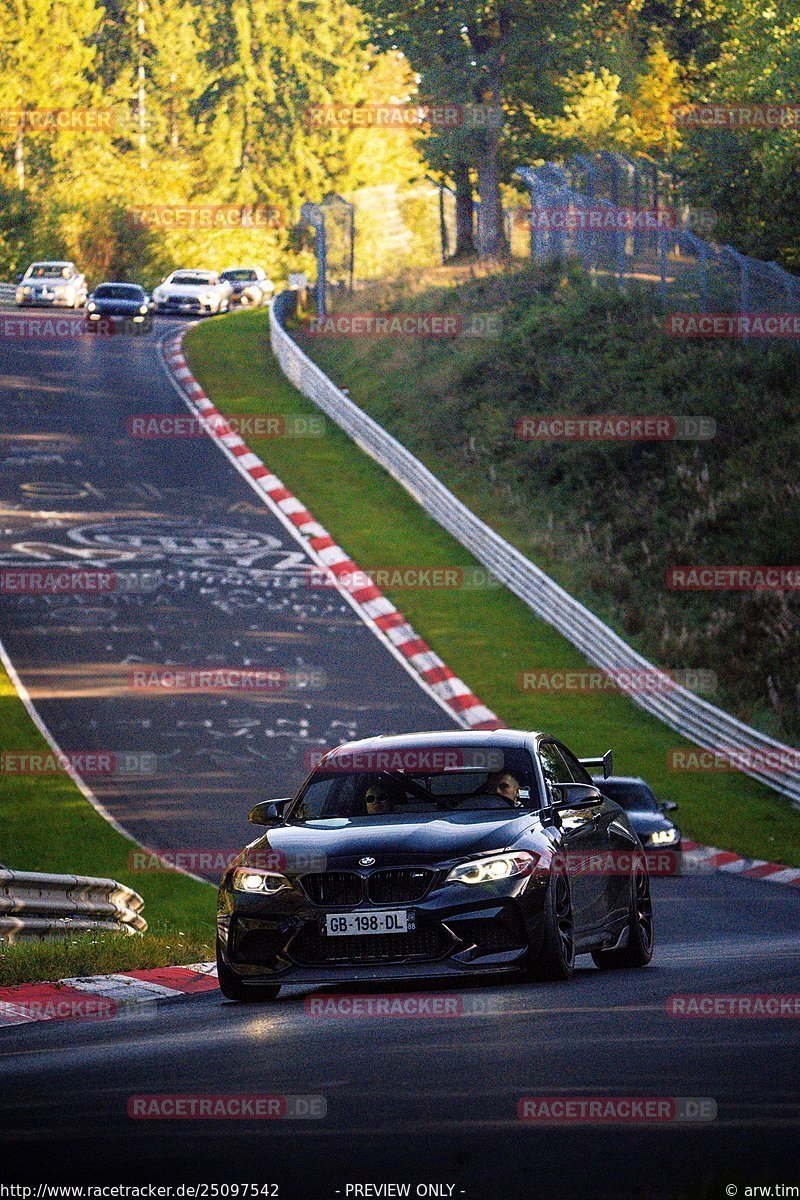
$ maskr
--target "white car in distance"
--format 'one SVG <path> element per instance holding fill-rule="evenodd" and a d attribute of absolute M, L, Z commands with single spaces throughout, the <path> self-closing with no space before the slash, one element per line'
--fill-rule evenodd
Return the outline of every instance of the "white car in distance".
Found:
<path fill-rule="evenodd" d="M 228 310 L 232 291 L 230 284 L 220 278 L 217 272 L 181 269 L 173 272 L 154 289 L 152 296 L 157 312 L 164 314 L 175 313 L 202 316 L 224 313 Z"/>

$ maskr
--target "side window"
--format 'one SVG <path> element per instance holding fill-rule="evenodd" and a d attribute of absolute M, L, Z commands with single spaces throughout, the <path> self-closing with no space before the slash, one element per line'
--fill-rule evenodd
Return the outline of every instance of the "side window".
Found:
<path fill-rule="evenodd" d="M 549 796 L 551 801 L 558 799 L 559 795 L 553 785 L 557 783 L 568 783 L 573 782 L 572 776 L 557 746 L 551 742 L 539 744 L 539 756 Z"/>
<path fill-rule="evenodd" d="M 574 782 L 592 785 L 593 782 L 590 775 L 573 754 L 565 746 L 558 746 L 567 765 L 571 772 Z"/>

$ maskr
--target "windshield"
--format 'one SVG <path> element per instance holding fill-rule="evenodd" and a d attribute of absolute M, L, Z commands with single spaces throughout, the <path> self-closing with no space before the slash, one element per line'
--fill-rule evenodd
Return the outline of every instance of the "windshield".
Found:
<path fill-rule="evenodd" d="M 448 770 L 335 770 L 323 765 L 314 775 L 287 816 L 290 821 L 300 823 L 339 818 L 375 821 L 410 820 L 420 822 L 449 813 L 480 812 L 512 813 L 539 807 L 530 757 L 525 750 L 491 749 L 490 769 L 469 766 Z"/>
<path fill-rule="evenodd" d="M 145 294 L 142 288 L 136 285 L 110 284 L 104 284 L 97 287 L 93 294 L 95 299 L 117 299 L 134 301 L 143 299 Z"/>
<path fill-rule="evenodd" d="M 251 269 L 233 269 L 222 272 L 221 278 L 226 280 L 243 281 L 254 281 L 258 278 L 255 271 Z"/>
<path fill-rule="evenodd" d="M 626 810 L 647 811 L 658 812 L 659 808 L 657 800 L 649 787 L 644 783 L 623 783 L 600 780 L 599 785 L 601 789 L 608 797 Z"/>
<path fill-rule="evenodd" d="M 56 262 L 54 263 L 41 263 L 32 265 L 26 274 L 26 278 L 52 278 L 57 277 L 70 278 L 72 274 L 72 268 L 62 263 Z"/>
<path fill-rule="evenodd" d="M 172 276 L 170 282 L 177 285 L 190 285 L 194 286 L 209 285 L 216 283 L 216 277 L 210 274 L 204 274 L 179 272 Z"/>

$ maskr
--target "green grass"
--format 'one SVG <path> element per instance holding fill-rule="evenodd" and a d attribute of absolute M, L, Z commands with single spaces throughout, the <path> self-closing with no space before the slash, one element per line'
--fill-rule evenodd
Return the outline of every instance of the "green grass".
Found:
<path fill-rule="evenodd" d="M 755 856 L 800 865 L 800 823 L 786 801 L 741 773 L 679 773 L 667 768 L 668 750 L 689 744 L 618 694 L 522 692 L 518 686 L 518 672 L 538 667 L 553 670 L 587 668 L 586 662 L 575 649 L 505 589 L 413 591 L 385 589 L 419 632 L 470 687 L 512 727 L 550 730 L 583 755 L 614 749 L 616 771 L 646 776 L 661 797 L 679 802 L 681 823 L 688 836 Z M 426 565 L 478 567 L 469 554 L 426 515 L 413 499 L 337 428 L 329 423 L 324 439 L 252 438 L 246 439 L 291 490 L 295 492 L 359 565 Z M 270 351 L 266 312 L 242 312 L 192 329 L 184 343 L 192 370 L 220 410 L 228 414 L 318 415 L 318 410 L 284 379 Z M 359 400 L 370 391 L 366 369 L 353 396 Z M 475 508 L 480 512 L 480 491 L 475 491 Z M 469 499 L 470 487 L 460 489 L 462 499 Z M 376 373 L 381 371 L 380 354 L 375 355 Z M 339 372 L 336 383 L 349 383 Z"/>
<path fill-rule="evenodd" d="M 65 773 L 35 777 L 5 775 L 0 784 L 0 862 L 14 870 L 112 877 L 143 895 L 148 929 L 142 936 L 88 934 L 45 942 L 25 942 L 8 945 L 0 942 L 0 984 L 150 966 L 207 960 L 213 953 L 215 899 L 213 888 L 173 871 L 144 872 L 131 869 L 130 856 L 137 845 L 115 830 L 89 803 Z M 0 667 L 0 725 L 4 750 L 43 752 L 48 747 L 32 723 L 7 674 Z"/>

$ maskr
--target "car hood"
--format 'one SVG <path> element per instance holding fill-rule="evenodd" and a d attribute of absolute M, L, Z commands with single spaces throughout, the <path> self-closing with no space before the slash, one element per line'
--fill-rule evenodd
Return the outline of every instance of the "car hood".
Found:
<path fill-rule="evenodd" d="M 40 277 L 23 280 L 21 286 L 40 287 L 46 287 L 50 288 L 64 286 L 75 286 L 81 282 L 80 278 L 76 277 L 65 279 L 59 275 L 55 277 Z"/>
<path fill-rule="evenodd" d="M 160 293 L 165 293 L 172 297 L 179 298 L 183 297 L 188 298 L 195 298 L 201 293 L 219 291 L 221 284 L 207 284 L 184 285 L 170 284 L 161 284 L 157 290 Z"/>
<path fill-rule="evenodd" d="M 106 298 L 94 300 L 97 311 L 102 312 L 125 313 L 137 314 L 139 310 L 146 302 L 142 300 L 130 300 Z"/>
<path fill-rule="evenodd" d="M 634 830 L 640 835 L 676 828 L 675 823 L 664 814 L 647 810 L 625 810 L 629 820 Z"/>
<path fill-rule="evenodd" d="M 355 867 L 363 856 L 374 858 L 376 867 L 398 865 L 444 862 L 503 849 L 515 843 L 525 831 L 538 825 L 536 815 L 529 812 L 522 816 L 465 812 L 449 814 L 422 822 L 413 822 L 403 818 L 377 823 L 368 819 L 331 819 L 308 825 L 289 825 L 276 827 L 248 847 L 248 853 L 257 857 L 275 855 L 276 862 L 285 862 L 289 870 L 295 862 L 300 870 L 308 861 L 318 864 L 314 869 Z"/>

